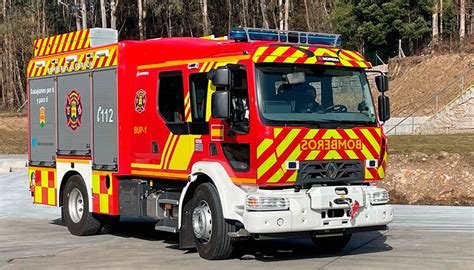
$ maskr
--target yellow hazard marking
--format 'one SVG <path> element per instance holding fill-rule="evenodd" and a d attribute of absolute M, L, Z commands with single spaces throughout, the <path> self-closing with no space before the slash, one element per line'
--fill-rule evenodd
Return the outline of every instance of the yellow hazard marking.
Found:
<path fill-rule="evenodd" d="M 359 159 L 358 157 L 353 150 L 346 150 L 345 152 L 349 157 L 351 159 Z"/>
<path fill-rule="evenodd" d="M 258 167 L 257 172 L 257 177 L 259 178 L 265 174 L 265 172 L 269 170 L 277 161 L 275 154 L 273 154 L 269 157 Z"/>
<path fill-rule="evenodd" d="M 230 61 L 235 60 L 237 61 L 250 59 L 250 55 L 237 55 L 233 56 L 220 57 L 210 58 L 193 59 L 185 60 L 180 60 L 170 61 L 162 63 L 156 64 L 142 65 L 137 67 L 137 70 L 150 69 L 165 67 L 175 66 L 182 65 L 190 63 L 197 62 L 201 63 L 202 62 L 223 61 Z"/>
<path fill-rule="evenodd" d="M 109 207 L 109 195 L 107 194 L 96 194 L 95 196 L 99 195 L 98 196 L 100 197 L 100 210 L 98 210 L 102 213 L 108 213 Z"/>
<path fill-rule="evenodd" d="M 73 159 L 56 159 L 56 162 L 61 163 L 69 163 L 86 164 L 90 164 L 91 161 L 89 160 Z"/>
<path fill-rule="evenodd" d="M 307 157 L 306 160 L 315 160 L 317 156 L 320 152 L 320 150 L 315 150 L 317 151 L 311 151 Z"/>
<path fill-rule="evenodd" d="M 281 155 L 286 149 L 289 145 L 296 137 L 299 134 L 300 130 L 301 129 L 292 129 L 286 137 L 282 141 L 277 147 L 276 151 L 278 156 L 282 156 Z"/>
<path fill-rule="evenodd" d="M 290 47 L 284 46 L 280 46 L 282 47 L 278 47 L 275 51 L 273 51 L 271 55 L 267 56 L 264 60 L 264 62 L 271 62 L 275 61 L 276 58 L 279 57 L 285 53 Z"/>
<path fill-rule="evenodd" d="M 338 139 L 342 139 L 342 136 L 335 130 L 327 130 L 325 134 L 323 135 L 322 139 L 332 139 L 330 138 Z"/>
<path fill-rule="evenodd" d="M 34 191 L 34 202 L 37 203 L 41 204 L 42 202 L 42 187 L 40 186 L 35 186 Z"/>
<path fill-rule="evenodd" d="M 373 179 L 374 177 L 373 176 L 367 168 L 365 168 L 365 178 L 368 179 Z"/>
<path fill-rule="evenodd" d="M 328 151 L 328 152 L 323 159 L 325 160 L 338 159 L 342 159 L 342 158 L 339 153 L 335 150 L 332 150 Z"/>
<path fill-rule="evenodd" d="M 380 150 L 380 146 L 376 139 L 373 137 L 369 130 L 365 129 L 360 130 L 372 146 L 376 152 Z"/>
<path fill-rule="evenodd" d="M 190 161 L 194 152 L 194 145 L 195 139 L 201 138 L 201 135 L 183 135 L 185 136 L 180 136 L 176 146 L 169 165 L 169 169 L 176 170 L 185 170 L 189 167 Z"/>
<path fill-rule="evenodd" d="M 56 192 L 55 188 L 48 188 L 48 204 L 51 205 L 55 205 L 56 201 L 55 202 L 56 196 Z"/>
<path fill-rule="evenodd" d="M 243 178 L 233 177 L 231 178 L 234 183 L 250 183 L 248 184 L 252 183 L 254 184 L 256 183 L 256 179 L 254 178 Z"/>
<path fill-rule="evenodd" d="M 274 174 L 267 182 L 272 183 L 277 182 L 283 177 L 284 173 L 284 171 L 282 169 L 278 169 Z"/>
<path fill-rule="evenodd" d="M 162 177 L 169 178 L 183 179 L 187 179 L 189 175 L 188 174 L 180 173 L 159 172 L 152 171 L 132 170 L 131 172 L 133 175 L 148 176 Z"/>
<path fill-rule="evenodd" d="M 258 158 L 272 145 L 273 141 L 274 140 L 268 139 L 264 139 L 260 144 L 257 149 L 257 158 Z"/>

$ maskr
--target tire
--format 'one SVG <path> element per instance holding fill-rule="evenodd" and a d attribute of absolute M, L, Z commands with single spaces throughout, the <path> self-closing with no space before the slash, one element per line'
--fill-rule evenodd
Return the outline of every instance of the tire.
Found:
<path fill-rule="evenodd" d="M 100 221 L 93 216 L 89 211 L 89 207 L 88 194 L 82 178 L 78 174 L 70 177 L 66 185 L 63 195 L 63 214 L 66 225 L 69 231 L 74 235 L 82 236 L 100 233 L 101 225 Z"/>
<path fill-rule="evenodd" d="M 341 236 L 325 237 L 319 237 L 321 238 L 312 237 L 312 240 L 319 250 L 326 251 L 338 251 L 343 250 L 350 241 L 352 234 L 345 234 Z"/>
<path fill-rule="evenodd" d="M 230 237 L 227 234 L 235 230 L 234 226 L 225 221 L 217 189 L 210 183 L 204 183 L 197 187 L 192 200 L 190 219 L 190 229 L 192 232 L 196 247 L 201 257 L 210 260 L 228 259 L 231 255 L 233 250 L 233 244 Z M 197 225 L 203 224 L 202 228 Z"/>

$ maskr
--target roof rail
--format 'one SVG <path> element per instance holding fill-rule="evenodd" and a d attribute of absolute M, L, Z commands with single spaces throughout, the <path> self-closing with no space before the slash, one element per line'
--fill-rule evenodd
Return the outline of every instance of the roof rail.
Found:
<path fill-rule="evenodd" d="M 321 44 L 330 46 L 337 47 L 341 46 L 342 40 L 339 34 L 320 33 L 312 32 L 288 31 L 271 29 L 253 28 L 244 27 L 242 28 L 236 28 L 232 29 L 229 35 L 229 39 L 233 39 L 240 42 L 247 42 L 259 40 L 276 41 L 292 44 L 303 45 Z"/>

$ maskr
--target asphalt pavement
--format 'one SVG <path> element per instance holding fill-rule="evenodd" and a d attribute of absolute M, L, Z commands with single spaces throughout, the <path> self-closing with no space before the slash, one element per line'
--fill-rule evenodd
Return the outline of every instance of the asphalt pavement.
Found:
<path fill-rule="evenodd" d="M 387 231 L 360 233 L 354 235 L 350 243 L 342 252 L 329 253 L 316 250 L 309 239 L 292 239 L 256 241 L 248 244 L 237 258 L 223 261 L 208 261 L 200 258 L 195 250 L 179 250 L 177 235 L 154 231 L 154 223 L 132 220 L 123 220 L 119 230 L 115 235 L 103 234 L 94 236 L 80 237 L 71 235 L 60 219 L 60 212 L 58 208 L 32 204 L 32 199 L 27 189 L 27 176 L 26 169 L 15 172 L 0 175 L 0 268 L 11 269 L 55 269 L 76 268 L 141 269 L 145 268 L 164 269 L 329 269 L 474 269 L 474 207 L 424 206 L 415 206 L 395 205 L 395 219 Z"/>

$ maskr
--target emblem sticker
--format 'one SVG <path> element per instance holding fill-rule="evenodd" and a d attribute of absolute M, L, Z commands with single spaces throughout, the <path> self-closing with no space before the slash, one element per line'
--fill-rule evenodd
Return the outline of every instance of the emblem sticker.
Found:
<path fill-rule="evenodd" d="M 70 129 L 74 131 L 81 127 L 82 109 L 81 97 L 79 92 L 78 92 L 74 89 L 69 92 L 66 97 L 65 116 L 66 114 L 66 124 Z"/>
<path fill-rule="evenodd" d="M 135 103 L 135 109 L 138 113 L 142 113 L 145 109 L 146 103 L 146 91 L 142 89 L 141 89 L 136 92 Z"/>
<path fill-rule="evenodd" d="M 40 107 L 39 113 L 39 117 L 40 127 L 43 128 L 44 128 L 45 124 L 46 117 L 45 114 L 45 109 L 44 107 Z"/>

